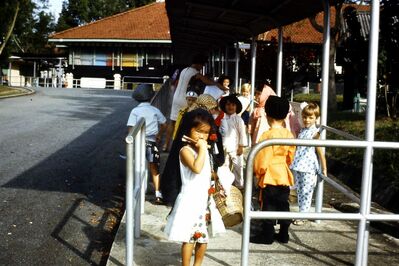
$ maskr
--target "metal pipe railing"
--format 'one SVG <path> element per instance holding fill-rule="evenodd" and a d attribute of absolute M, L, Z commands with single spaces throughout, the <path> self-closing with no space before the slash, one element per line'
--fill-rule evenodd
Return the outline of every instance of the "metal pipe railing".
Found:
<path fill-rule="evenodd" d="M 349 190 L 344 187 L 329 177 L 328 176 L 320 175 L 323 179 L 336 189 L 341 192 L 346 196 L 357 203 L 360 203 L 360 201 L 359 197 L 356 196 L 356 194 Z"/>
<path fill-rule="evenodd" d="M 362 139 L 358 137 L 343 131 L 327 126 L 323 125 L 321 125 L 320 128 L 324 130 L 324 129 L 330 132 L 335 133 L 335 134 L 346 138 L 352 140 L 362 140 Z"/>
<path fill-rule="evenodd" d="M 159 84 L 160 83 L 164 83 L 165 81 L 165 77 L 156 77 L 138 76 L 123 76 L 122 79 L 121 84 L 121 88 L 124 89 L 125 89 L 125 86 L 128 84 L 143 83 L 138 81 L 137 80 L 160 80 Z M 157 83 L 155 82 L 144 82 L 147 83 Z M 129 80 L 130 78 L 131 81 L 126 81 L 126 79 Z M 133 81 L 134 80 L 136 80 L 137 81 Z"/>
<path fill-rule="evenodd" d="M 334 62 L 330 62 L 330 42 L 331 38 L 330 34 L 331 30 L 330 25 L 330 20 L 331 16 L 330 11 L 330 5 L 329 0 L 322 0 L 324 12 L 323 27 L 323 40 L 322 63 L 322 85 L 320 103 L 321 113 L 320 117 L 320 121 L 322 125 L 327 125 L 328 102 L 329 80 L 329 72 L 330 64 L 334 65 Z M 321 212 L 322 208 L 322 204 L 324 191 L 324 184 L 323 179 L 317 183 L 316 189 L 315 204 L 315 208 L 316 212 Z M 326 135 L 325 132 L 321 132 L 321 139 L 326 139 Z"/>
<path fill-rule="evenodd" d="M 279 212 L 251 211 L 251 203 L 253 175 L 253 162 L 257 153 L 263 148 L 274 145 L 312 146 L 336 147 L 347 148 L 356 148 L 373 149 L 377 148 L 390 149 L 399 149 L 399 142 L 393 142 L 368 141 L 352 140 L 319 140 L 297 139 L 269 139 L 261 142 L 255 145 L 251 150 L 248 156 L 247 160 L 244 203 L 244 219 L 243 223 L 241 265 L 248 266 L 249 247 L 250 225 L 251 218 L 264 219 L 300 219 L 353 220 L 357 220 L 364 224 L 368 221 L 373 220 L 390 220 L 399 221 L 399 215 L 379 214 L 360 213 L 356 214 L 330 213 L 323 213 L 319 212 L 313 213 L 285 212 Z M 362 265 L 363 257 L 364 253 L 357 250 L 356 255 L 356 265 Z M 360 239 L 358 236 L 357 245 L 358 245 L 369 239 Z M 371 176 L 363 176 L 366 178 L 371 178 Z M 363 230 L 367 230 L 365 227 Z"/>
<path fill-rule="evenodd" d="M 378 56 L 379 23 L 380 1 L 372 0 L 371 7 L 371 15 L 370 30 L 368 55 L 367 92 L 367 102 L 366 125 L 365 137 L 366 141 L 370 142 L 374 141 L 375 129 L 376 99 Z M 370 213 L 371 201 L 372 179 L 373 167 L 373 160 L 372 160 L 374 151 L 373 146 L 368 146 L 364 154 L 362 174 L 360 214 L 367 215 Z M 361 255 L 356 257 L 356 265 L 367 265 L 368 255 L 369 227 L 369 220 L 359 222 L 358 233 L 358 237 L 356 254 L 361 253 Z"/>
<path fill-rule="evenodd" d="M 147 181 L 147 171 L 145 161 L 145 119 L 141 117 L 133 129 L 129 133 L 125 140 L 126 142 L 126 265 L 131 266 L 133 265 L 133 260 L 134 238 L 140 237 L 141 221 L 141 215 L 144 211 L 144 199 L 146 186 L 142 185 Z"/>
<path fill-rule="evenodd" d="M 283 56 L 283 27 L 280 26 L 278 29 L 278 44 L 277 59 L 277 63 L 276 70 L 277 68 L 276 75 L 276 94 L 280 97 L 281 97 L 282 89 L 282 84 Z"/>

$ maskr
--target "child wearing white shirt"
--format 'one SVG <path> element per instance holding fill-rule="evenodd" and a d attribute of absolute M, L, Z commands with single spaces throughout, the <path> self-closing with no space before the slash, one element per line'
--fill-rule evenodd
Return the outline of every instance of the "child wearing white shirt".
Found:
<path fill-rule="evenodd" d="M 235 177 L 234 185 L 240 189 L 244 188 L 243 168 L 243 148 L 249 145 L 246 134 L 246 129 L 243 119 L 237 114 L 241 112 L 242 106 L 236 94 L 231 94 L 221 99 L 219 105 L 221 109 L 225 114 L 221 122 L 220 129 L 219 129 L 222 136 L 225 155 L 225 163 L 224 165 L 231 169 Z"/>

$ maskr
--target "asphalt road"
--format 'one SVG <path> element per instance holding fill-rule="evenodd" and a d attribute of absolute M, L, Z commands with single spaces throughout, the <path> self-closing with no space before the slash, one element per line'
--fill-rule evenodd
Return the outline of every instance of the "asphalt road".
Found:
<path fill-rule="evenodd" d="M 115 226 L 119 217 L 124 195 L 123 165 L 117 155 L 125 150 L 123 140 L 126 133 L 126 122 L 134 103 L 127 91 L 44 88 L 37 88 L 35 94 L 21 97 L 0 100 L 0 265 L 104 265 L 115 231 Z"/>

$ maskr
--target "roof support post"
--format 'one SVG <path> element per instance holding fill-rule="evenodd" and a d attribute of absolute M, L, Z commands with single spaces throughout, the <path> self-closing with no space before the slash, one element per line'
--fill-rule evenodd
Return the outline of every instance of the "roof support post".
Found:
<path fill-rule="evenodd" d="M 238 85 L 239 74 L 239 70 L 240 54 L 239 44 L 237 41 L 235 49 L 235 91 L 236 93 L 240 92 L 240 89 Z"/>
<path fill-rule="evenodd" d="M 11 86 L 12 86 L 12 81 L 11 83 L 12 75 L 12 63 L 10 59 L 9 63 L 8 72 L 8 84 L 6 85 Z"/>
<path fill-rule="evenodd" d="M 72 50 L 72 68 L 74 71 L 75 67 L 75 50 Z"/>
<path fill-rule="evenodd" d="M 226 76 L 227 75 L 229 74 L 228 69 L 228 46 L 226 46 L 225 51 L 225 72 L 224 70 Z"/>
<path fill-rule="evenodd" d="M 252 86 L 251 95 L 251 111 L 253 110 L 254 106 L 254 94 L 255 90 L 256 66 L 256 62 L 257 46 L 256 37 L 254 36 L 252 37 L 251 52 L 251 88 Z"/>
<path fill-rule="evenodd" d="M 281 97 L 282 85 L 282 73 L 283 53 L 283 27 L 280 26 L 278 29 L 278 48 L 277 61 L 276 88 L 276 94 Z"/>
<path fill-rule="evenodd" d="M 215 53 L 213 49 L 212 51 L 211 60 L 212 76 L 214 79 L 215 75 Z"/>
<path fill-rule="evenodd" d="M 378 57 L 378 51 L 380 4 L 378 0 L 373 0 L 371 4 L 371 16 L 368 58 L 369 58 L 368 70 L 367 93 L 366 131 L 365 133 L 366 141 L 370 143 L 374 141 L 376 100 L 376 96 Z M 372 146 L 368 145 L 365 150 L 363 161 L 361 193 L 360 204 L 360 214 L 365 215 L 363 216 L 370 214 L 373 165 L 373 154 L 374 150 Z M 368 261 L 369 228 L 370 222 L 366 218 L 359 221 L 356 254 L 356 261 L 355 265 L 367 265 Z"/>
<path fill-rule="evenodd" d="M 59 58 L 59 62 L 58 67 L 56 78 L 58 82 L 57 81 L 57 86 L 58 88 L 62 88 L 62 58 Z"/>
<path fill-rule="evenodd" d="M 324 11 L 323 30 L 324 28 L 323 37 L 323 41 L 322 64 L 322 78 L 321 101 L 321 114 L 320 121 L 321 125 L 327 125 L 328 98 L 329 71 L 329 67 L 330 39 L 331 39 L 330 34 L 330 5 L 328 0 L 323 0 Z M 322 210 L 323 201 L 324 183 L 323 179 L 319 179 L 317 184 L 315 206 L 315 211 L 320 214 Z M 321 135 L 321 139 L 326 139 L 326 132 L 322 131 Z M 320 223 L 320 219 L 315 222 Z M 335 62 L 330 62 L 333 64 Z"/>
<path fill-rule="evenodd" d="M 219 53 L 219 62 L 218 77 L 220 77 L 220 75 L 224 74 L 224 60 L 222 50 L 220 47 L 218 51 Z"/>
<path fill-rule="evenodd" d="M 36 78 L 37 64 L 36 60 L 34 60 L 33 63 L 33 78 L 35 79 Z"/>

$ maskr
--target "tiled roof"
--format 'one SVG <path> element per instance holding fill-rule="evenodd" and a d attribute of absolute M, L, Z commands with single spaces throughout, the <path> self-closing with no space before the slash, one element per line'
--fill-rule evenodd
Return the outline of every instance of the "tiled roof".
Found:
<path fill-rule="evenodd" d="M 94 39 L 105 40 L 109 39 L 116 40 L 118 39 L 123 40 L 171 40 L 169 29 L 169 23 L 164 2 L 156 2 L 151 4 L 130 10 L 81 26 L 76 27 L 53 34 L 50 38 L 53 39 Z"/>
<path fill-rule="evenodd" d="M 283 36 L 284 42 L 299 43 L 315 44 L 319 44 L 323 42 L 323 34 L 314 29 L 308 18 L 300 21 L 283 27 Z M 258 35 L 258 40 L 271 41 L 278 41 L 278 29 L 273 29 L 273 30 L 266 32 L 262 34 Z M 370 6 L 351 5 L 356 8 L 359 12 L 370 11 Z M 331 7 L 330 11 L 331 25 L 332 27 L 335 23 L 335 8 Z M 316 20 L 319 25 L 323 25 L 323 13 L 325 12 L 321 12 L 316 15 Z M 344 5 L 343 9 L 344 8 L 349 5 Z"/>

